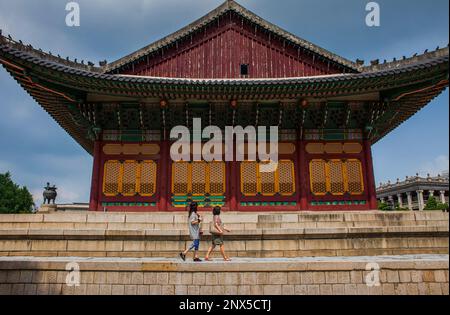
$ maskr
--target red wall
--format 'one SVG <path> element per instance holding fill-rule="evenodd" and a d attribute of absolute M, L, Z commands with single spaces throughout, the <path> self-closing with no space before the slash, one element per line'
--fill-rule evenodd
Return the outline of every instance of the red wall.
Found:
<path fill-rule="evenodd" d="M 370 142 L 366 141 L 363 143 L 363 150 L 360 154 L 312 155 L 305 152 L 306 141 L 298 141 L 295 155 L 283 156 L 279 158 L 293 160 L 295 165 L 296 183 L 296 193 L 291 197 L 243 197 L 240 191 L 240 173 L 239 162 L 227 162 L 226 193 L 226 200 L 225 211 L 312 211 L 367 210 L 376 209 L 376 195 L 370 146 Z M 102 145 L 107 142 L 96 142 L 94 153 L 94 158 L 90 205 L 90 211 L 103 211 L 102 202 L 155 202 L 157 207 L 107 207 L 107 211 L 179 211 L 183 209 L 172 207 L 170 203 L 171 168 L 169 142 L 165 141 L 160 143 L 161 149 L 159 156 L 107 156 L 102 153 Z M 104 197 L 102 191 L 103 167 L 105 161 L 110 160 L 151 159 L 158 163 L 157 186 L 157 193 L 151 197 Z M 315 158 L 331 159 L 336 158 L 357 158 L 362 162 L 365 192 L 360 196 L 327 196 L 317 197 L 311 194 L 309 178 L 309 161 Z M 278 207 L 269 206 L 247 207 L 240 206 L 240 202 L 251 201 L 265 202 L 276 201 L 295 201 L 298 206 Z M 338 201 L 341 200 L 349 201 L 353 200 L 366 200 L 366 205 L 326 206 L 311 206 L 311 201 Z"/>

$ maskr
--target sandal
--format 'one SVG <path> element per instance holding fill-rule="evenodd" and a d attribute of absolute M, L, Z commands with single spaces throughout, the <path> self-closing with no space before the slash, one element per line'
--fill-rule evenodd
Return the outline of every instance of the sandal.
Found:
<path fill-rule="evenodd" d="M 182 253 L 179 254 L 182 260 L 185 261 L 186 259 L 186 255 L 185 255 Z"/>
<path fill-rule="evenodd" d="M 204 261 L 212 261 L 210 258 L 206 257 L 205 256 Z"/>
<path fill-rule="evenodd" d="M 228 257 L 226 257 L 225 256 L 224 261 L 230 261 L 232 260 Z"/>

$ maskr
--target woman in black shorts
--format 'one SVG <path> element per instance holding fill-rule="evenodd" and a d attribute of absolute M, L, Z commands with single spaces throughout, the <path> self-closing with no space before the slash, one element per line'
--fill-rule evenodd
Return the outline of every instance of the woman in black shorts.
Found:
<path fill-rule="evenodd" d="M 209 257 L 211 253 L 215 248 L 216 246 L 220 246 L 220 251 L 225 261 L 230 261 L 231 259 L 225 255 L 224 242 L 223 237 L 224 231 L 229 232 L 231 231 L 224 226 L 220 217 L 221 208 L 217 206 L 213 209 L 213 218 L 214 230 L 218 233 L 215 233 L 211 232 L 212 238 L 212 244 L 209 248 L 205 258 L 206 261 L 210 261 Z"/>

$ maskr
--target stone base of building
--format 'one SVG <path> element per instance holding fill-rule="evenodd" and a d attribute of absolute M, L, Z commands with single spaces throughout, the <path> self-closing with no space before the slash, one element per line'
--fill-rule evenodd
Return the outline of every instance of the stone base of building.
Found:
<path fill-rule="evenodd" d="M 308 258 L 284 259 L 236 259 L 228 263 L 217 261 L 204 263 L 192 263 L 166 259 L 86 258 L 77 257 L 65 258 L 10 257 L 0 257 L 0 294 L 63 295 L 146 295 L 150 294 L 161 295 L 282 295 L 445 295 L 449 295 L 449 255 L 418 255 L 416 256 Z M 72 267 L 75 262 L 80 268 L 79 278 L 70 275 L 66 268 L 70 263 Z M 377 267 L 380 272 L 366 270 Z M 79 279 L 79 283 L 73 282 L 74 279 Z M 373 277 L 374 272 L 378 274 Z"/>
<path fill-rule="evenodd" d="M 441 212 L 349 212 L 345 213 L 270 213 L 261 214 L 223 213 L 222 220 L 233 231 L 225 236 L 226 250 L 231 257 L 239 257 L 268 258 L 272 257 L 353 256 L 400 255 L 413 254 L 449 254 L 449 215 Z M 43 256 L 47 257 L 62 256 L 97 257 L 157 257 L 174 258 L 191 243 L 188 233 L 186 213 L 120 214 L 86 213 L 58 213 L 51 214 L 19 215 L 0 215 L 0 256 Z M 208 230 L 211 214 L 204 214 L 204 233 L 200 247 L 201 255 L 205 254 L 211 239 Z"/>
<path fill-rule="evenodd" d="M 55 204 L 42 204 L 38 210 L 39 213 L 53 213 L 57 211 L 58 211 L 58 206 Z"/>

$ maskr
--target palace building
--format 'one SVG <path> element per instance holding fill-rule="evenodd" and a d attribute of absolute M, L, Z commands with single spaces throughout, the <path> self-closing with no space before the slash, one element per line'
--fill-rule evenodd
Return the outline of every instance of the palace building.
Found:
<path fill-rule="evenodd" d="M 0 34 L 0 63 L 32 98 L 41 106 L 94 158 L 90 203 L 90 211 L 174 211 L 182 209 L 191 200 L 196 200 L 203 209 L 220 204 L 225 211 L 276 211 L 369 210 L 377 208 L 377 196 L 372 163 L 371 146 L 419 111 L 449 86 L 449 54 L 448 47 L 389 62 L 372 61 L 369 66 L 360 61 L 349 61 L 273 25 L 231 0 L 184 28 L 127 56 L 111 63 L 103 62 L 98 65 L 61 58 Z M 170 159 L 170 130 L 175 126 L 185 126 L 191 129 L 193 118 L 200 118 L 203 126 L 279 126 L 279 166 L 275 172 L 260 172 L 260 161 L 212 161 L 175 162 Z"/>
<path fill-rule="evenodd" d="M 381 183 L 377 188 L 377 196 L 380 202 L 385 203 L 392 209 L 400 208 L 411 210 L 416 210 L 423 211 L 429 198 L 432 197 L 436 198 L 440 203 L 445 204 L 449 202 L 449 177 L 448 172 L 445 172 L 434 177 L 429 174 L 425 177 L 420 177 L 417 172 L 415 176 L 407 177 L 403 182 L 399 179 L 395 182 Z"/>

